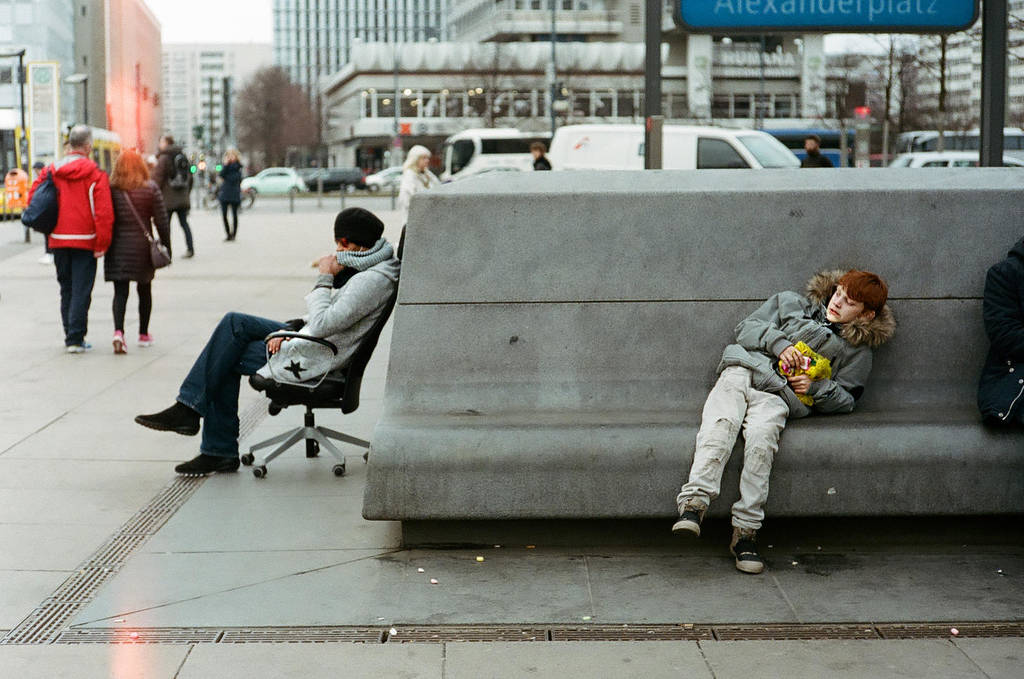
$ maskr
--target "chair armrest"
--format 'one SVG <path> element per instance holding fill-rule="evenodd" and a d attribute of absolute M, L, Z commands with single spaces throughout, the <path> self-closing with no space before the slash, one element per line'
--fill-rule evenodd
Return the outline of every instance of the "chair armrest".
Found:
<path fill-rule="evenodd" d="M 280 331 L 269 334 L 264 340 L 266 343 L 275 338 L 294 339 L 302 339 L 314 342 L 323 345 L 330 349 L 335 357 L 338 353 L 338 349 L 336 345 L 324 339 L 300 333 L 288 331 Z"/>

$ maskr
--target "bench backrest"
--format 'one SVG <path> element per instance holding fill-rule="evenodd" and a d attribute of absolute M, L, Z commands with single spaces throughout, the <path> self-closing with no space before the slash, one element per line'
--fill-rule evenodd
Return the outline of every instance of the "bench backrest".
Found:
<path fill-rule="evenodd" d="M 474 179 L 422 194 L 413 202 L 389 370 L 385 415 L 472 413 L 507 415 L 538 413 L 554 418 L 581 411 L 635 419 L 645 413 L 700 410 L 724 345 L 732 340 L 734 326 L 772 292 L 799 289 L 817 269 L 860 267 L 886 277 L 899 327 L 894 340 L 877 352 L 872 379 L 859 407 L 864 410 L 973 408 L 976 380 L 987 349 L 980 311 L 985 272 L 1021 236 L 1024 226 L 1020 197 L 1024 176 L 1018 169 L 967 169 L 908 170 L 637 172 L 556 172 Z"/>

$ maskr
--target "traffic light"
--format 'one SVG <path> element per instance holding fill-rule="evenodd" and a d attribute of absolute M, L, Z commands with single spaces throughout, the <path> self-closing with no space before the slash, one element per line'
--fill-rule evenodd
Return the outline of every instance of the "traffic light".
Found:
<path fill-rule="evenodd" d="M 218 163 L 215 167 L 215 171 L 219 173 L 222 169 L 222 165 Z"/>
<path fill-rule="evenodd" d="M 197 166 L 194 164 L 193 163 L 190 167 L 190 171 L 193 175 L 194 174 L 197 172 Z"/>

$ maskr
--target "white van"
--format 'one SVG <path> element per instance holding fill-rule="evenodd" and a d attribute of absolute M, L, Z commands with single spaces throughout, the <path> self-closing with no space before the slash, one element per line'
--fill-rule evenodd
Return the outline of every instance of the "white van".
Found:
<path fill-rule="evenodd" d="M 441 181 L 447 181 L 472 175 L 485 170 L 508 167 L 523 170 L 532 170 L 533 160 L 529 146 L 536 141 L 542 141 L 546 147 L 551 135 L 547 133 L 531 133 L 509 128 L 479 128 L 465 130 L 447 138 L 443 145 Z"/>
<path fill-rule="evenodd" d="M 800 162 L 794 154 L 775 138 L 765 132 L 700 126 L 666 125 L 663 129 L 663 169 L 799 168 Z M 585 124 L 565 126 L 557 129 L 548 156 L 554 170 L 603 169 L 613 170 L 644 169 L 644 129 L 642 125 Z"/>

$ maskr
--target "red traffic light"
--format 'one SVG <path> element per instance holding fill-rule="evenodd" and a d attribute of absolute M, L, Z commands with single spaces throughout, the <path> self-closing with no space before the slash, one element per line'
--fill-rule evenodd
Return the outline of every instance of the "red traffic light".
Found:
<path fill-rule="evenodd" d="M 854 110 L 856 117 L 860 119 L 866 119 L 870 117 L 871 113 L 871 109 L 867 106 L 857 106 Z"/>

